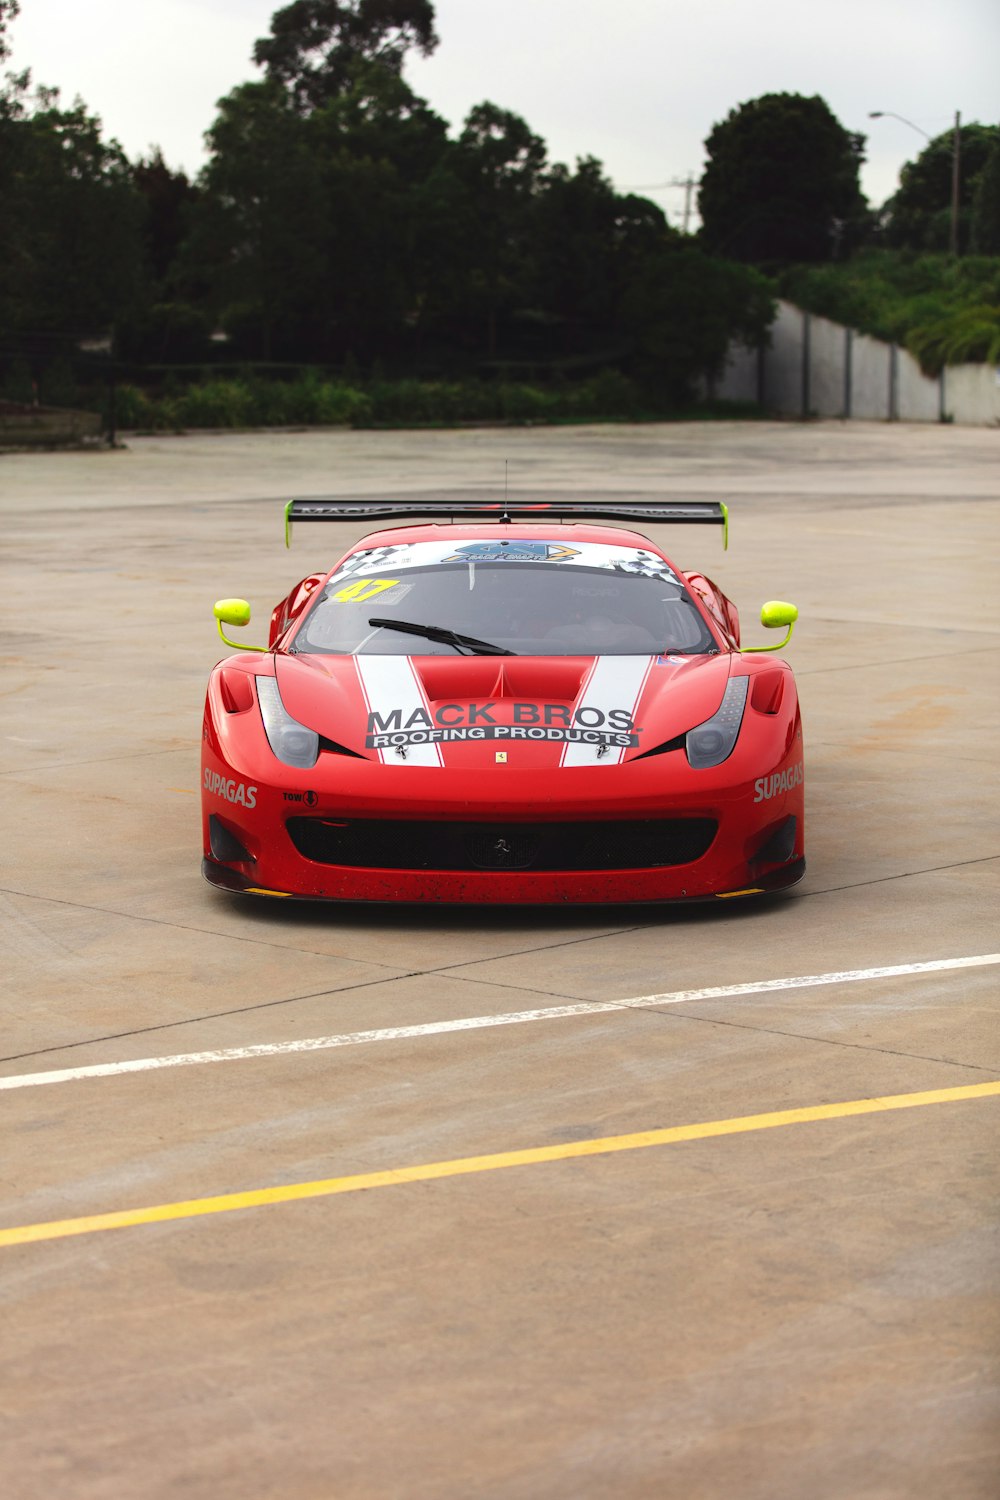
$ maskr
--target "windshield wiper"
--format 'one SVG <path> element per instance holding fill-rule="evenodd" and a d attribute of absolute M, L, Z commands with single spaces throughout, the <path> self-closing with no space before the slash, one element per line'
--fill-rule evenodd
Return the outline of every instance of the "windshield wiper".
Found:
<path fill-rule="evenodd" d="M 425 625 L 417 623 L 385 618 L 369 618 L 369 626 L 385 628 L 416 635 L 445 644 L 451 645 L 457 649 L 466 648 L 473 654 L 492 655 L 516 655 L 517 653 L 501 646 L 441 626 Z"/>

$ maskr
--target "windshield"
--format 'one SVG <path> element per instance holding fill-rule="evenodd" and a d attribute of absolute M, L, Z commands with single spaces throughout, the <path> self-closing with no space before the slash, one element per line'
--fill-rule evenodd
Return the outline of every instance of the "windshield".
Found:
<path fill-rule="evenodd" d="M 679 577 L 661 557 L 651 551 L 581 542 L 572 547 L 560 540 L 516 540 L 446 543 L 430 541 L 354 553 L 331 579 L 305 617 L 290 648 L 294 652 L 347 654 L 456 655 L 488 648 L 523 655 L 561 656 L 662 653 L 699 654 L 719 649 Z M 426 627 L 433 635 L 417 634 L 417 627 Z"/>

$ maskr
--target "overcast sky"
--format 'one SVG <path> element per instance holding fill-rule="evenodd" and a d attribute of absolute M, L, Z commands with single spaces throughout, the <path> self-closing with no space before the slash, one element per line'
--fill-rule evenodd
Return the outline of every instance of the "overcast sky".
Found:
<path fill-rule="evenodd" d="M 434 0 L 440 45 L 431 58 L 408 64 L 408 81 L 457 132 L 470 107 L 486 98 L 521 115 L 546 142 L 551 160 L 573 163 L 578 156 L 596 155 L 618 189 L 637 187 L 681 223 L 686 193 L 672 182 L 699 175 L 704 163 L 703 141 L 713 125 L 740 103 L 770 91 L 821 95 L 845 127 L 869 138 L 861 186 L 875 206 L 895 191 L 900 165 L 923 149 L 918 129 L 934 136 L 961 118 L 995 124 L 1000 118 L 1000 0 L 692 0 Z M 159 144 L 169 165 L 195 175 L 206 160 L 202 136 L 214 118 L 216 101 L 238 83 L 260 76 L 250 60 L 254 39 L 267 33 L 276 0 L 21 0 L 21 13 L 10 29 L 13 67 L 31 68 L 35 81 L 59 87 L 67 105 L 78 93 L 132 158 Z M 868 119 L 871 110 L 891 111 L 909 121 Z"/>

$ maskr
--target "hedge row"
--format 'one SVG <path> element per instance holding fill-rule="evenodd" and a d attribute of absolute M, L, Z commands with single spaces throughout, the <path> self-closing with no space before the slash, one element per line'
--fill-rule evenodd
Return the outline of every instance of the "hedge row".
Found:
<path fill-rule="evenodd" d="M 115 423 L 121 429 L 145 431 L 177 431 L 194 428 L 244 428 L 329 425 L 360 427 L 452 426 L 465 423 L 636 420 L 669 414 L 633 381 L 617 371 L 606 371 L 584 382 L 541 387 L 519 382 L 384 380 L 355 384 L 310 373 L 288 382 L 250 377 L 210 378 L 182 389 L 158 393 L 128 383 L 117 387 Z"/>

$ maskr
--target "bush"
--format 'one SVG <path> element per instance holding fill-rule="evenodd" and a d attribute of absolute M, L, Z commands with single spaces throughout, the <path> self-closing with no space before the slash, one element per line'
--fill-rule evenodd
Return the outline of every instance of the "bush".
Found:
<path fill-rule="evenodd" d="M 929 375 L 937 375 L 945 366 L 970 362 L 1000 364 L 1000 306 L 979 305 L 928 323 L 913 330 L 906 339 L 907 346 Z"/>
<path fill-rule="evenodd" d="M 246 374 L 209 376 L 187 383 L 174 371 L 159 391 L 124 382 L 116 390 L 116 425 L 121 430 L 170 431 L 211 428 L 234 429 L 304 426 L 338 426 L 404 428 L 449 427 L 463 424 L 585 422 L 655 419 L 675 414 L 666 395 L 649 390 L 617 369 L 606 369 L 585 380 L 537 384 L 509 379 L 490 381 L 472 377 L 454 380 L 391 379 L 381 375 L 366 383 L 335 378 L 308 369 L 289 381 Z M 99 391 L 91 405 L 106 408 L 106 396 Z M 706 414 L 686 408 L 687 415 Z"/>
<path fill-rule="evenodd" d="M 163 391 L 153 392 L 130 383 L 119 385 L 116 392 L 116 420 L 120 429 L 174 431 L 186 428 L 238 428 L 327 425 L 332 426 L 367 425 L 371 416 L 371 401 L 365 393 L 336 381 L 322 379 L 316 372 L 308 372 L 294 381 L 263 380 L 251 376 L 212 378 L 184 386 L 174 376 Z"/>
<path fill-rule="evenodd" d="M 794 268 L 782 278 L 782 294 L 808 310 L 887 341 L 905 345 L 917 357 L 927 374 L 936 375 L 945 364 L 997 359 L 996 331 L 1000 294 L 1000 257 L 972 256 L 960 259 L 945 255 L 884 251 L 871 251 L 841 265 L 818 268 Z"/>
<path fill-rule="evenodd" d="M 117 386 L 115 394 L 116 425 L 121 429 L 139 430 L 169 427 L 172 425 L 165 417 L 160 408 L 162 404 L 150 398 L 145 391 L 132 384 L 122 384 Z M 104 418 L 107 422 L 107 411 Z"/>

